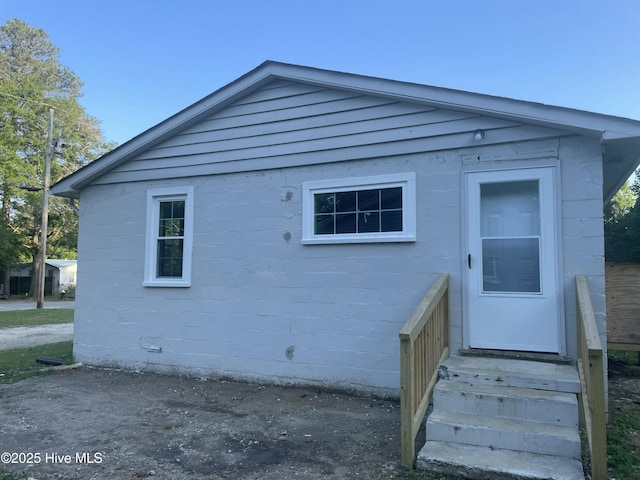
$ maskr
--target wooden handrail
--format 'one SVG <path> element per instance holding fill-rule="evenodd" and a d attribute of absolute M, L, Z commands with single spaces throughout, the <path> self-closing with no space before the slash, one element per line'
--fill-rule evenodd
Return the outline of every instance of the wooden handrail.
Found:
<path fill-rule="evenodd" d="M 441 274 L 417 307 L 410 318 L 399 333 L 400 341 L 401 423 L 401 464 L 408 468 L 413 468 L 415 461 L 415 439 L 431 399 L 432 392 L 438 378 L 438 370 L 441 364 L 449 355 L 449 274 Z"/>
<path fill-rule="evenodd" d="M 586 278 L 580 274 L 576 279 L 577 324 L 578 368 L 581 386 L 580 400 L 579 404 L 581 425 L 585 428 L 591 456 L 592 480 L 604 480 L 608 479 L 607 466 L 606 420 L 603 350 L 594 315 Z"/>

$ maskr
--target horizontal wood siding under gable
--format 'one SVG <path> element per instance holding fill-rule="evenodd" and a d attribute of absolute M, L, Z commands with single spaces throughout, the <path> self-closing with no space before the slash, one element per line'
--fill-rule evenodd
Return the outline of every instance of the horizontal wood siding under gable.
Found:
<path fill-rule="evenodd" d="M 437 109 L 414 104 L 396 102 L 382 97 L 360 96 L 347 91 L 331 90 L 295 83 L 277 82 L 246 97 L 113 170 L 95 183 L 101 184 L 221 173 L 381 157 L 478 145 L 471 136 L 475 129 L 485 130 L 483 145 L 560 136 L 562 132 L 546 128 L 524 125 L 511 121 L 456 111 Z"/>

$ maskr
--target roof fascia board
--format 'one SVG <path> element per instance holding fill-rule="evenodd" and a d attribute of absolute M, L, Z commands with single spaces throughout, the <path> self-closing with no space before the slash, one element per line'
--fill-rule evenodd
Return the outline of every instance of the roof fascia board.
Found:
<path fill-rule="evenodd" d="M 144 132 L 54 185 L 50 193 L 74 198 L 79 196 L 79 190 L 100 176 L 194 123 L 259 88 L 264 84 L 276 78 L 291 81 L 356 92 L 360 94 L 377 96 L 439 108 L 456 110 L 497 117 L 567 131 L 598 138 L 603 142 L 627 138 L 640 137 L 640 121 L 508 98 L 347 73 L 270 61 L 266 61 L 256 68 Z"/>
<path fill-rule="evenodd" d="M 75 198 L 79 197 L 79 190 L 101 175 L 131 158 L 170 137 L 177 131 L 185 128 L 196 122 L 202 117 L 210 115 L 214 108 L 220 109 L 234 101 L 237 96 L 243 96 L 257 89 L 271 78 L 269 71 L 262 71 L 260 66 L 231 83 L 214 92 L 123 144 L 105 155 L 96 161 L 86 166 L 52 186 L 50 193 L 54 195 L 58 194 Z"/>

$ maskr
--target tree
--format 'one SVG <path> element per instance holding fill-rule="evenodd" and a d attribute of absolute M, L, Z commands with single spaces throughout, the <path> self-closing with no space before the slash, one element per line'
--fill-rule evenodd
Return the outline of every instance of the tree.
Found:
<path fill-rule="evenodd" d="M 623 261 L 640 262 L 640 205 L 636 200 L 640 191 L 640 170 L 636 172 L 634 183 L 630 184 L 628 180 L 605 207 L 604 215 L 605 225 L 604 231 L 605 235 L 605 259 L 612 261 Z"/>
<path fill-rule="evenodd" d="M 628 214 L 635 205 L 637 194 L 631 185 L 628 180 L 627 180 L 609 202 L 605 208 L 604 221 L 610 223 L 615 223 L 621 220 L 624 216 Z"/>
<path fill-rule="evenodd" d="M 53 106 L 55 113 L 54 134 L 66 147 L 61 155 L 56 155 L 51 163 L 51 182 L 53 183 L 91 161 L 112 147 L 103 140 L 98 121 L 86 113 L 78 101 L 81 96 L 82 81 L 68 68 L 60 63 L 59 49 L 53 45 L 44 30 L 32 27 L 22 20 L 13 19 L 0 26 L 0 192 L 1 202 L 0 214 L 7 229 L 18 243 L 13 260 L 32 261 L 34 273 L 38 271 L 37 259 L 40 248 L 40 232 L 45 153 L 47 144 L 48 110 Z M 47 235 L 47 255 L 75 256 L 74 232 L 77 232 L 77 220 L 66 204 L 60 199 L 50 197 L 51 213 Z"/>
<path fill-rule="evenodd" d="M 0 216 L 0 244 L 3 248 L 0 248 L 0 270 L 4 269 L 5 271 L 7 266 L 16 261 L 18 257 L 19 243 L 18 235 L 12 231 L 10 227 L 4 219 Z M 0 279 L 0 284 L 5 284 L 4 280 Z"/>

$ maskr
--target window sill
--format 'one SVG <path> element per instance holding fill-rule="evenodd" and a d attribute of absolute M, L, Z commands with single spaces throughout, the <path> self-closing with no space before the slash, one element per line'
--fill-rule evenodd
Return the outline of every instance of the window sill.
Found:
<path fill-rule="evenodd" d="M 374 236 L 352 235 L 345 234 L 343 235 L 334 235 L 318 236 L 302 239 L 302 244 L 308 245 L 319 244 L 346 244 L 369 243 L 390 243 L 413 242 L 417 241 L 415 235 L 378 235 Z"/>
<path fill-rule="evenodd" d="M 144 281 L 143 284 L 144 287 L 158 287 L 187 288 L 191 286 L 191 282 L 186 280 L 174 279 L 168 280 L 158 280 Z"/>

